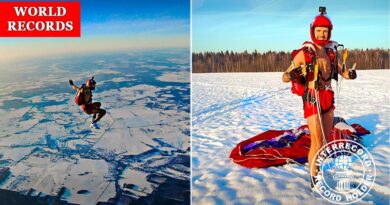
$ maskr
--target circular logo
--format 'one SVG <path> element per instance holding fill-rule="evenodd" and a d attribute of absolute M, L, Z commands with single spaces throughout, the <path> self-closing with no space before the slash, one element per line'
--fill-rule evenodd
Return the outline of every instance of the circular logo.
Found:
<path fill-rule="evenodd" d="M 325 145 L 317 152 L 314 159 L 316 160 L 310 165 L 318 167 L 317 176 L 313 178 L 315 185 L 315 189 L 322 197 L 331 202 L 337 204 L 349 204 L 360 200 L 369 192 L 375 180 L 376 172 L 374 161 L 370 153 L 359 143 L 349 140 L 336 140 Z"/>

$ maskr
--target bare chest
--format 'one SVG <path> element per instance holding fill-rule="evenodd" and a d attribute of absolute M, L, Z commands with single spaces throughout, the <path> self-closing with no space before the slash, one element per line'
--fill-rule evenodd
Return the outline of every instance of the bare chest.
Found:
<path fill-rule="evenodd" d="M 84 97 L 87 102 L 91 99 L 92 95 L 92 94 L 90 90 L 86 90 L 84 93 Z"/>
<path fill-rule="evenodd" d="M 317 53 L 317 61 L 318 67 L 321 72 L 322 78 L 324 79 L 328 79 L 330 77 L 331 73 L 331 63 L 329 58 L 325 51 L 320 51 L 318 52 Z"/>

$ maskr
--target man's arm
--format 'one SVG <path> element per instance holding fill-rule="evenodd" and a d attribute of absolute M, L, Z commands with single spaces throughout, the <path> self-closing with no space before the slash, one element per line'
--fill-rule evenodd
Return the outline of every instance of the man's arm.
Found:
<path fill-rule="evenodd" d="M 293 66 L 292 65 L 294 64 L 291 64 L 283 74 L 282 77 L 282 81 L 285 82 L 290 82 L 291 78 L 290 80 L 290 76 L 289 72 L 291 71 Z"/>
<path fill-rule="evenodd" d="M 293 76 L 297 73 L 298 75 L 305 74 L 306 74 L 306 69 L 304 68 L 300 68 L 302 64 L 303 66 L 304 64 L 304 55 L 303 51 L 300 51 L 294 58 L 291 64 L 282 75 L 282 81 L 285 82 L 290 82 Z M 291 72 L 295 72 L 295 73 L 291 73 Z"/>
<path fill-rule="evenodd" d="M 343 73 L 343 70 L 342 61 L 339 57 L 338 59 L 338 63 L 337 67 L 338 72 L 343 78 L 348 79 L 356 79 L 357 75 L 355 68 L 356 64 L 356 62 L 351 69 L 347 69 L 345 65 L 345 69 Z"/>
<path fill-rule="evenodd" d="M 74 90 L 78 91 L 80 88 L 75 85 L 74 84 L 72 80 L 69 80 L 69 83 Z"/>

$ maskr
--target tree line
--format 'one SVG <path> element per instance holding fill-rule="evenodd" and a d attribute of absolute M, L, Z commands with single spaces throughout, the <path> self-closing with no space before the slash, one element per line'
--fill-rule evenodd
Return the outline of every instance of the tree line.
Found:
<path fill-rule="evenodd" d="M 285 71 L 291 63 L 292 59 L 291 52 L 285 52 L 281 51 L 279 52 L 271 51 L 260 53 L 256 51 L 249 53 L 246 51 L 239 53 L 230 51 L 194 53 L 192 55 L 192 73 L 239 72 L 276 72 Z M 364 70 L 367 69 L 389 69 L 389 59 L 390 49 L 354 49 L 349 51 L 347 62 L 347 67 L 351 67 L 356 62 L 356 69 Z"/>

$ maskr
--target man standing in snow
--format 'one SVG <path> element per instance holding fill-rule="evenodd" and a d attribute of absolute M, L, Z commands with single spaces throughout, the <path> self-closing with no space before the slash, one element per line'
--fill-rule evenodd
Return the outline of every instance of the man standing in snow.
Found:
<path fill-rule="evenodd" d="M 333 127 L 334 109 L 334 93 L 331 86 L 331 79 L 337 79 L 339 73 L 344 79 L 356 79 L 357 75 L 354 69 L 342 69 L 346 66 L 342 66 L 334 50 L 337 48 L 337 43 L 330 40 L 333 26 L 329 18 L 325 15 L 326 11 L 325 7 L 320 7 L 320 14 L 316 16 L 310 26 L 310 31 L 312 42 L 305 42 L 303 48 L 293 52 L 293 59 L 292 64 L 284 73 L 282 77 L 283 82 L 292 82 L 293 86 L 292 91 L 296 94 L 302 96 L 303 102 L 304 117 L 307 119 L 307 124 L 310 132 L 311 142 L 308 158 L 309 169 L 312 180 L 312 188 L 315 184 L 313 179 L 317 174 L 317 168 L 314 163 L 314 158 L 318 150 L 329 141 L 330 134 Z"/>

